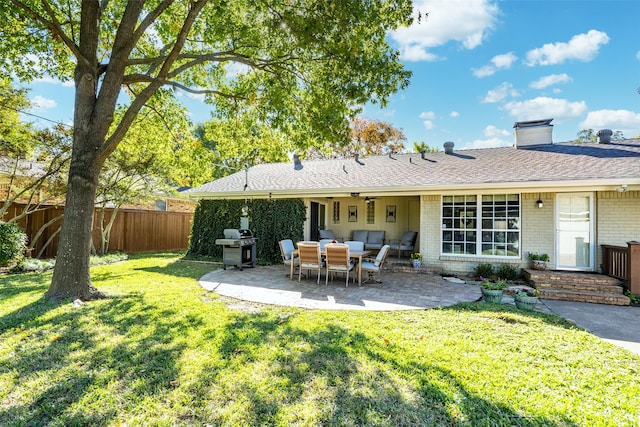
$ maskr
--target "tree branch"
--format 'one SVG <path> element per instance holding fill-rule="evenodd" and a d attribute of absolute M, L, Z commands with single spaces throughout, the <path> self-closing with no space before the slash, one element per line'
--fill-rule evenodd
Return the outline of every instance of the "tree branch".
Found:
<path fill-rule="evenodd" d="M 79 46 L 71 39 L 67 35 L 62 28 L 60 23 L 55 16 L 55 13 L 51 6 L 47 0 L 42 0 L 42 4 L 52 20 L 45 20 L 44 17 L 37 13 L 22 1 L 18 0 L 11 0 L 13 4 L 19 7 L 32 17 L 35 21 L 40 22 L 52 35 L 60 38 L 64 43 L 78 59 L 82 59 Z"/>
<path fill-rule="evenodd" d="M 106 140 L 100 151 L 100 156 L 103 160 L 113 152 L 126 133 L 138 113 L 155 92 L 161 87 L 168 74 L 171 67 L 178 57 L 184 45 L 186 39 L 196 19 L 206 4 L 208 0 L 198 0 L 192 2 L 191 6 L 183 22 L 183 25 L 176 38 L 176 42 L 167 58 L 164 62 L 157 77 L 134 99 L 122 118 L 112 135 Z"/>

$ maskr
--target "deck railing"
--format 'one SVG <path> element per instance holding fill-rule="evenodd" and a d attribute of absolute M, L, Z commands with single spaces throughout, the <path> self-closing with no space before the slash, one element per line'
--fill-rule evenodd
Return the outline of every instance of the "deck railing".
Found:
<path fill-rule="evenodd" d="M 627 247 L 610 245 L 601 245 L 602 251 L 602 273 L 620 279 L 626 283 L 632 294 L 640 294 L 640 242 L 635 241 L 627 242 Z"/>

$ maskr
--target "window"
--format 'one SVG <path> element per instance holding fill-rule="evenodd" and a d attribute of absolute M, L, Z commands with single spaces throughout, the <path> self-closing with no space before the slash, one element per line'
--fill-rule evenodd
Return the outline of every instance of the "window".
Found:
<path fill-rule="evenodd" d="M 502 195 L 474 195 L 444 196 L 442 204 L 442 253 L 481 256 L 497 256 L 520 257 L 520 203 L 518 194 Z"/>
<path fill-rule="evenodd" d="M 335 201 L 333 202 L 332 215 L 333 223 L 336 224 L 340 223 L 340 203 L 339 201 Z"/>
<path fill-rule="evenodd" d="M 366 223 L 369 224 L 374 224 L 375 220 L 375 201 L 369 199 L 366 203 Z"/>

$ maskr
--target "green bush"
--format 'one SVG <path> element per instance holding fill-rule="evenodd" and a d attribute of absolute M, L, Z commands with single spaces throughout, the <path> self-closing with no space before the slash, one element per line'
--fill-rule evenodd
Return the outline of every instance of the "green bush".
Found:
<path fill-rule="evenodd" d="M 494 275 L 494 269 L 492 264 L 488 263 L 481 263 L 476 266 L 474 270 L 474 275 L 476 278 L 480 278 L 480 277 L 489 279 L 490 278 Z"/>
<path fill-rule="evenodd" d="M 506 280 L 510 281 L 517 280 L 518 276 L 517 268 L 510 264 L 500 264 L 496 272 L 497 276 Z"/>
<path fill-rule="evenodd" d="M 202 256 L 212 259 L 222 259 L 222 246 L 216 245 L 215 240 L 223 237 L 223 231 L 227 228 L 239 228 L 242 208 L 246 205 L 249 209 L 249 226 L 254 236 L 258 238 L 256 247 L 258 263 L 274 264 L 282 262 L 278 242 L 283 239 L 291 239 L 295 242 L 302 240 L 304 223 L 306 216 L 306 208 L 302 199 L 279 199 L 273 200 L 257 199 L 255 200 L 201 200 L 196 209 L 193 221 L 188 257 Z"/>
<path fill-rule="evenodd" d="M 26 246 L 27 238 L 26 234 L 16 224 L 10 223 L 0 222 L 0 266 L 6 266 L 12 262 L 20 261 L 24 256 L 24 250 Z"/>

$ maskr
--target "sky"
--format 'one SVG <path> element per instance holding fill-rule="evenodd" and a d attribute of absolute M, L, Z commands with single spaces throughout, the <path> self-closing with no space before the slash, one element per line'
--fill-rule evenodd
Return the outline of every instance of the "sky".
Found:
<path fill-rule="evenodd" d="M 385 121 L 404 131 L 410 149 L 413 142 L 420 141 L 441 149 L 444 142 L 453 141 L 456 149 L 484 148 L 514 145 L 514 122 L 553 118 L 553 142 L 573 141 L 581 129 L 621 131 L 626 139 L 640 135 L 640 63 L 639 0 L 502 0 L 414 0 L 414 12 L 428 13 L 428 18 L 388 35 L 389 44 L 401 52 L 401 61 L 413 74 L 408 88 L 393 95 L 384 110 L 377 105 L 365 105 L 361 116 Z M 31 84 L 30 98 L 36 106 L 30 112 L 52 120 L 71 123 L 73 115 L 73 85 L 50 79 L 41 79 Z M 209 118 L 210 108 L 199 99 L 184 95 L 183 99 L 194 122 L 203 123 Z"/>

